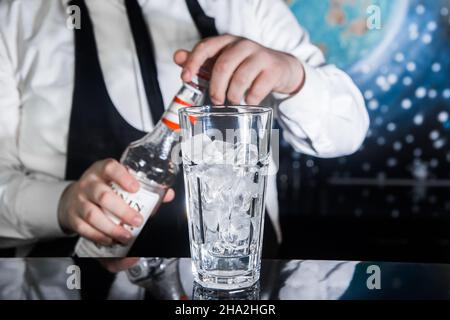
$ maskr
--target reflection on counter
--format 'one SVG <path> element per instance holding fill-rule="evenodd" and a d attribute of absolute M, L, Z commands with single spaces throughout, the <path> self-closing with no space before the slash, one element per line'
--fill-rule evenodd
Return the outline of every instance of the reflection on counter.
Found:
<path fill-rule="evenodd" d="M 260 281 L 250 288 L 231 292 L 205 289 L 193 282 L 190 259 L 141 258 L 138 265 L 128 270 L 112 274 L 103 269 L 97 261 L 92 259 L 79 259 L 75 261 L 69 258 L 29 258 L 27 259 L 0 259 L 0 299 L 25 299 L 32 300 L 51 299 L 74 300 L 84 299 L 137 300 L 273 300 L 299 300 L 322 299 L 327 300 L 352 299 L 450 299 L 450 265 L 438 264 L 416 264 L 373 262 L 292 260 L 263 260 Z M 380 267 L 380 289 L 369 289 L 368 282 L 374 266 Z M 81 287 L 79 291 L 73 288 L 74 275 L 71 271 L 74 265 L 78 267 Z"/>
<path fill-rule="evenodd" d="M 232 291 L 222 290 L 218 290 L 205 288 L 198 284 L 194 282 L 193 288 L 192 299 L 195 300 L 260 300 L 260 285 L 259 281 L 252 286 L 248 288 L 237 290 Z"/>

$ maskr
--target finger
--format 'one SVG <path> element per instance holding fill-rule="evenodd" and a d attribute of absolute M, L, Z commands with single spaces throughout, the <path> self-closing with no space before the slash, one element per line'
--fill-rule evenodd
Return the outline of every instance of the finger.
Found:
<path fill-rule="evenodd" d="M 139 260 L 139 258 L 135 257 L 128 257 L 126 258 L 100 258 L 99 261 L 102 266 L 110 272 L 112 273 L 116 273 L 122 271 L 131 267 L 136 264 Z"/>
<path fill-rule="evenodd" d="M 225 100 L 225 96 L 229 85 L 230 80 L 236 70 L 243 61 L 251 55 L 256 48 L 252 42 L 247 40 L 245 41 L 240 41 L 228 46 L 224 51 L 220 53 L 216 61 L 212 70 L 212 75 L 210 83 L 210 96 L 214 104 L 223 104 Z"/>
<path fill-rule="evenodd" d="M 163 199 L 164 204 L 165 203 L 170 202 L 175 198 L 175 191 L 172 189 L 168 189 L 168 190 L 165 195 Z"/>
<path fill-rule="evenodd" d="M 117 183 L 120 187 L 129 192 L 133 193 L 139 191 L 139 183 L 132 174 L 130 174 L 126 168 L 121 164 L 117 161 L 113 159 L 109 159 L 102 162 L 100 170 L 101 170 L 101 176 L 108 182 L 113 182 Z"/>
<path fill-rule="evenodd" d="M 94 228 L 87 223 L 82 220 L 83 219 L 78 218 L 75 223 L 75 231 L 81 236 L 96 243 L 103 244 L 101 245 L 107 246 L 111 245 L 114 241 L 109 237 L 107 236 L 103 233 Z"/>
<path fill-rule="evenodd" d="M 264 71 L 259 74 L 249 89 L 245 100 L 248 105 L 258 105 L 266 97 L 270 94 L 275 85 L 274 77 L 271 77 L 268 71 Z"/>
<path fill-rule="evenodd" d="M 89 200 L 96 204 L 100 207 L 105 211 L 109 212 L 118 218 L 123 222 L 127 224 L 132 226 L 139 227 L 143 223 L 143 219 L 141 214 L 137 211 L 132 208 L 106 184 L 101 182 L 97 182 L 89 185 L 86 191 Z"/>
<path fill-rule="evenodd" d="M 251 87 L 252 83 L 256 80 L 257 76 L 261 73 L 264 66 L 262 66 L 260 61 L 252 57 L 249 57 L 240 65 L 234 73 L 232 77 L 228 86 L 227 94 L 227 98 L 231 103 L 235 104 L 239 104 L 242 100 L 246 91 Z"/>
<path fill-rule="evenodd" d="M 184 67 L 183 66 L 187 60 L 188 59 L 189 51 L 182 49 L 176 51 L 173 58 L 174 58 L 174 62 L 178 65 L 182 67 Z"/>
<path fill-rule="evenodd" d="M 197 44 L 189 55 L 184 65 L 184 69 L 182 75 L 182 80 L 186 82 L 190 82 L 192 80 L 192 76 L 197 74 L 201 66 L 209 59 L 214 57 L 218 53 L 225 47 L 239 38 L 229 35 L 223 35 L 217 37 L 209 38 L 202 41 Z"/>
<path fill-rule="evenodd" d="M 126 230 L 121 226 L 115 223 L 108 217 L 105 214 L 100 208 L 95 205 L 91 203 L 85 203 L 81 209 L 80 215 L 82 219 L 92 227 L 105 234 L 111 238 L 115 240 L 124 244 L 128 243 L 131 239 L 132 236 L 130 232 Z"/>

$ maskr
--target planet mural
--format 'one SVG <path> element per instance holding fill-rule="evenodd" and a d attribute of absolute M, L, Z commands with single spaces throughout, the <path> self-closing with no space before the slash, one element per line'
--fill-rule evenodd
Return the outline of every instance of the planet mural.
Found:
<path fill-rule="evenodd" d="M 371 127 L 364 145 L 357 154 L 336 160 L 324 160 L 292 154 L 295 160 L 301 158 L 313 174 L 327 179 L 331 177 L 335 181 L 359 178 L 382 180 L 397 179 L 416 181 L 450 181 L 450 85 L 449 81 L 450 67 L 450 0 L 423 1 L 419 0 L 329 0 L 323 1 L 293 0 L 288 2 L 292 11 L 302 26 L 309 31 L 312 41 L 322 49 L 329 63 L 335 64 L 349 73 L 364 95 L 371 120 Z M 367 22 L 375 12 L 368 9 L 374 6 L 380 14 L 380 26 L 369 29 Z"/>
<path fill-rule="evenodd" d="M 329 62 L 345 70 L 352 78 L 364 96 L 371 122 L 367 138 L 359 151 L 353 155 L 336 159 L 319 159 L 296 152 L 285 142 L 281 143 L 280 164 L 278 175 L 280 218 L 285 243 L 294 243 L 304 256 L 321 258 L 316 252 L 327 252 L 327 258 L 334 255 L 338 260 L 343 256 L 355 259 L 360 251 L 360 257 L 367 257 L 368 251 L 378 259 L 382 257 L 418 261 L 426 261 L 443 258 L 449 261 L 449 245 L 441 239 L 447 239 L 450 222 L 450 107 L 450 0 L 292 0 L 288 4 L 300 23 L 309 31 L 312 42 L 322 49 Z M 369 8 L 377 8 L 380 15 L 380 28 L 369 28 L 367 22 L 373 12 Z"/>
<path fill-rule="evenodd" d="M 399 2 L 386 0 L 371 1 L 365 0 L 351 0 L 317 1 L 313 2 L 305 0 L 291 1 L 291 9 L 299 21 L 311 34 L 316 45 L 320 47 L 327 57 L 329 63 L 335 64 L 345 68 L 365 59 L 382 41 L 386 36 L 389 30 L 394 23 L 393 16 L 398 18 L 398 12 L 405 9 L 398 5 Z M 367 26 L 368 8 L 373 5 L 377 6 L 381 19 L 379 28 L 374 32 L 368 30 Z M 317 14 L 311 14 L 312 11 Z"/>

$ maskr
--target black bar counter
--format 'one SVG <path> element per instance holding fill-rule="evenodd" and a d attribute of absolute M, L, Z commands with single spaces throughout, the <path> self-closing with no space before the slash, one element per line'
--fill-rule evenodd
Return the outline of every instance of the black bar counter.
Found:
<path fill-rule="evenodd" d="M 385 300 L 412 299 L 450 299 L 450 265 L 442 264 L 342 261 L 310 260 L 262 260 L 261 280 L 251 288 L 229 292 L 204 289 L 193 281 L 190 258 L 141 258 L 138 263 L 126 271 L 110 273 L 95 259 L 51 258 L 5 258 L 0 260 L 0 299 L 51 300 L 55 299 L 68 300 L 215 300 L 305 300 L 319 299 L 328 300 L 366 300 L 381 299 Z"/>

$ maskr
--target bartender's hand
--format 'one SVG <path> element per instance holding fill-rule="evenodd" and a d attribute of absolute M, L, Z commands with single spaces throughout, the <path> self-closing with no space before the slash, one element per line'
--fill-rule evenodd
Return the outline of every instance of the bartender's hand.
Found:
<path fill-rule="evenodd" d="M 95 163 L 84 173 L 80 180 L 71 184 L 63 193 L 60 200 L 58 214 L 59 223 L 63 229 L 69 232 L 75 232 L 88 239 L 104 245 L 110 245 L 114 241 L 126 244 L 132 237 L 131 233 L 122 226 L 114 224 L 104 213 L 105 209 L 117 217 L 126 224 L 138 227 L 143 223 L 143 218 L 138 212 L 130 207 L 123 199 L 116 195 L 110 186 L 110 183 L 114 182 L 126 191 L 134 193 L 139 190 L 139 182 L 130 174 L 126 168 L 117 161 L 112 159 L 107 159 Z M 169 202 L 173 200 L 174 196 L 174 192 L 171 188 L 164 197 L 164 202 Z"/>
<path fill-rule="evenodd" d="M 257 105 L 268 95 L 272 92 L 291 94 L 298 92 L 304 84 L 305 74 L 302 63 L 292 55 L 267 48 L 251 40 L 231 35 L 223 35 L 221 36 L 208 38 L 198 43 L 191 52 L 184 50 L 178 50 L 174 56 L 174 61 L 183 68 L 181 77 L 183 81 L 188 82 L 192 79 L 192 76 L 198 73 L 200 67 L 210 58 L 216 59 L 212 72 L 209 91 L 211 99 L 214 104 L 223 104 L 226 97 L 231 103 L 239 104 L 244 96 L 247 104 L 252 105 Z"/>

